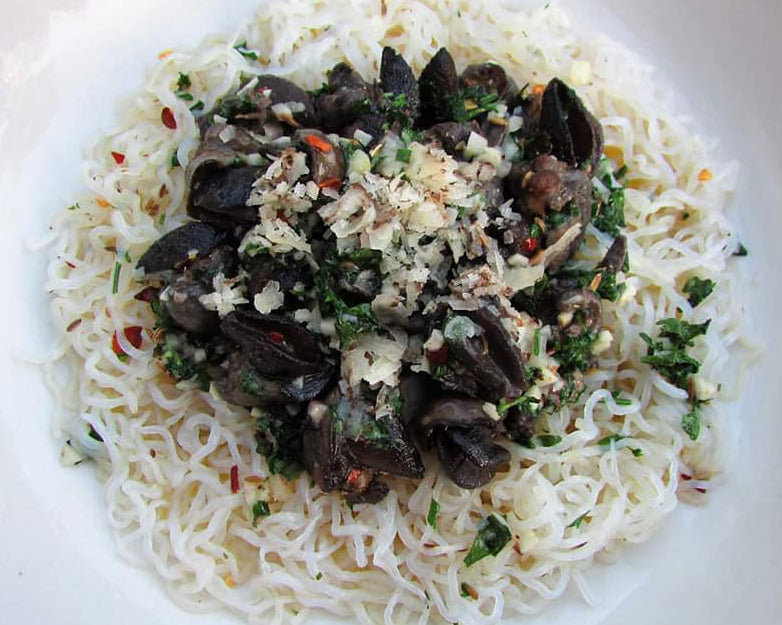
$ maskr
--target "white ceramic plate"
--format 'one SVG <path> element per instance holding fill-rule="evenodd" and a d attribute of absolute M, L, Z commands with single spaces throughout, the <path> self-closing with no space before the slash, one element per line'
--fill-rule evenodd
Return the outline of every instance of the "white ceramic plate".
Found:
<path fill-rule="evenodd" d="M 194 45 L 212 31 L 232 31 L 258 4 L 250 0 L 134 0 L 3 0 L 0 11 L 0 269 L 3 275 L 0 338 L 0 622 L 10 625 L 25 623 L 144 625 L 242 622 L 230 614 L 194 615 L 181 611 L 168 598 L 161 582 L 149 571 L 132 567 L 116 555 L 106 518 L 102 490 L 88 465 L 67 472 L 57 464 L 58 448 L 51 435 L 51 402 L 35 369 L 21 364 L 13 355 L 39 354 L 52 344 L 47 298 L 43 288 L 45 257 L 28 253 L 27 243 L 43 237 L 51 214 L 68 204 L 80 185 L 81 153 L 112 117 L 116 100 L 137 88 L 158 51 L 171 46 Z M 680 508 L 648 544 L 627 549 L 614 567 L 595 567 L 589 577 L 599 605 L 589 609 L 572 594 L 531 622 L 568 625 L 678 623 L 720 625 L 740 621 L 762 625 L 777 623 L 782 609 L 782 555 L 781 418 L 782 385 L 779 324 L 782 217 L 782 85 L 777 68 L 782 54 L 782 3 L 769 1 L 680 0 L 577 2 L 565 2 L 590 28 L 602 30 L 625 42 L 658 67 L 660 80 L 673 86 L 680 95 L 680 108 L 693 116 L 698 132 L 720 138 L 717 157 L 742 161 L 741 183 L 734 204 L 754 277 L 748 311 L 767 351 L 747 387 L 743 409 L 737 410 L 740 434 L 732 470 L 702 510 Z"/>

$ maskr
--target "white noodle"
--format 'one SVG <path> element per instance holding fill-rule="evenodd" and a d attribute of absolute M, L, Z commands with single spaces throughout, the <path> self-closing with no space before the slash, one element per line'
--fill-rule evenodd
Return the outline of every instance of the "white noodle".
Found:
<path fill-rule="evenodd" d="M 681 309 L 688 320 L 712 320 L 710 331 L 694 352 L 703 362 L 700 376 L 736 396 L 750 351 L 738 277 L 730 257 L 738 242 L 723 210 L 736 179 L 737 166 L 712 163 L 705 145 L 673 111 L 670 96 L 655 86 L 650 68 L 621 46 L 602 37 L 580 35 L 557 7 L 511 13 L 485 0 L 387 0 L 383 2 L 289 0 L 270 3 L 232 39 L 212 38 L 195 50 L 177 50 L 155 65 L 144 88 L 125 103 L 115 129 L 97 142 L 83 168 L 90 193 L 54 218 L 54 256 L 47 272 L 55 320 L 71 348 L 64 360 L 76 375 L 63 381 L 47 366 L 46 381 L 58 399 L 58 425 L 79 449 L 94 457 L 105 484 L 109 515 L 122 555 L 155 568 L 178 603 L 197 612 L 227 606 L 256 623 L 302 622 L 312 609 L 322 609 L 366 623 L 447 621 L 473 625 L 495 622 L 503 615 L 534 612 L 562 594 L 572 580 L 591 604 L 585 571 L 595 558 L 610 559 L 624 543 L 645 541 L 676 505 L 682 471 L 705 480 L 722 468 L 726 445 L 720 401 L 706 408 L 700 438 L 692 443 L 680 426 L 686 395 L 639 361 L 646 349 L 639 333 L 656 334 L 655 323 Z M 422 481 L 395 479 L 384 502 L 349 509 L 337 494 L 323 495 L 304 475 L 290 482 L 271 475 L 256 450 L 250 413 L 199 391 L 177 389 L 153 361 L 150 335 L 137 350 L 121 335 L 124 363 L 111 350 L 112 335 L 134 325 L 152 328 L 150 307 L 132 297 L 141 288 L 133 278 L 134 262 L 160 234 L 184 223 L 184 169 L 199 137 L 188 103 L 173 95 L 179 71 L 190 75 L 193 95 L 209 110 L 220 97 L 238 86 L 241 72 L 273 71 L 311 89 L 320 85 L 327 69 L 345 59 L 366 77 L 376 77 L 384 44 L 393 45 L 418 72 L 439 47 L 446 46 L 460 66 L 495 58 L 518 80 L 538 84 L 575 72 L 592 80 L 578 87 L 579 95 L 604 124 L 608 155 L 628 165 L 627 219 L 633 296 L 621 305 L 605 304 L 614 343 L 600 358 L 600 372 L 587 377 L 591 391 L 542 425 L 563 438 L 555 447 L 528 450 L 512 444 L 510 468 L 478 491 L 462 490 L 440 474 L 432 457 Z M 493 511 L 506 514 L 514 544 L 468 568 L 462 563 L 481 519 Z M 241 493 L 231 494 L 229 471 L 236 464 L 242 479 L 252 475 L 264 477 L 272 513 L 253 526 Z M 694 311 L 680 293 L 686 272 L 694 270 L 718 283 L 714 293 Z M 590 227 L 584 258 L 600 259 L 610 240 Z M 245 59 L 231 47 L 244 39 L 269 68 Z M 601 385 L 621 385 L 631 405 L 618 405 Z M 441 504 L 436 531 L 425 522 L 432 497 Z M 164 105 L 173 110 L 178 128 L 169 131 L 159 121 Z M 629 438 L 608 447 L 597 442 L 613 432 Z M 478 600 L 462 597 L 463 582 L 476 590 Z M 89 423 L 104 440 L 103 445 L 87 434 Z M 126 155 L 121 167 L 112 160 L 111 151 Z M 708 166 L 714 178 L 700 181 L 699 172 Z M 120 264 L 116 294 L 112 290 L 116 262 Z M 572 521 L 588 513 L 587 520 L 575 528 Z M 169 166 L 175 152 L 182 167 Z"/>

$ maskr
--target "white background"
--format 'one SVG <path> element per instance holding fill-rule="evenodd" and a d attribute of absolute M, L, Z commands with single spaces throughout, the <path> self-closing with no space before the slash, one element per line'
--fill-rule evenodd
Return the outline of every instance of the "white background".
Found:
<path fill-rule="evenodd" d="M 47 298 L 43 288 L 45 257 L 28 253 L 26 243 L 44 236 L 50 215 L 68 204 L 80 185 L 81 152 L 110 121 L 117 99 L 141 86 L 144 70 L 165 47 L 195 45 L 209 32 L 232 31 L 258 4 L 247 0 L 122 0 L 2 0 L 0 7 L 0 267 L 2 295 L 0 315 L 0 624 L 28 623 L 144 625 L 242 622 L 229 614 L 195 615 L 182 612 L 169 600 L 161 582 L 148 571 L 132 567 L 116 555 L 106 519 L 102 491 L 88 465 L 66 472 L 57 463 L 58 448 L 51 436 L 51 402 L 34 368 L 21 364 L 13 355 L 40 354 L 52 345 Z M 778 320 L 782 263 L 782 81 L 780 77 L 782 5 L 778 0 L 732 0 L 563 1 L 586 23 L 625 42 L 658 67 L 660 80 L 677 89 L 680 108 L 693 115 L 698 132 L 720 138 L 717 156 L 742 161 L 741 183 L 734 204 L 754 276 L 748 308 L 766 353 L 753 372 L 738 419 L 740 435 L 732 472 L 702 510 L 679 508 L 666 526 L 648 544 L 628 549 L 613 567 L 596 567 L 589 577 L 600 603 L 590 609 L 572 597 L 529 622 L 577 625 L 592 623 L 647 625 L 662 623 L 725 625 L 737 621 L 765 625 L 780 622 L 782 567 L 782 459 L 780 324 Z"/>

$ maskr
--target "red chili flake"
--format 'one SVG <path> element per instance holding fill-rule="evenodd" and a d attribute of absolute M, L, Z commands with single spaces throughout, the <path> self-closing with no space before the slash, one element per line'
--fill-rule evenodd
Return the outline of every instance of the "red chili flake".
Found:
<path fill-rule="evenodd" d="M 278 210 L 277 213 L 277 219 L 278 219 L 290 225 L 289 219 L 288 218 L 283 210 Z"/>
<path fill-rule="evenodd" d="M 155 449 L 151 449 L 150 452 L 150 456 L 153 458 L 155 458 L 157 454 Z"/>
<path fill-rule="evenodd" d="M 120 165 L 124 163 L 125 158 L 124 154 L 112 151 L 111 154 L 114 159 L 116 163 Z"/>
<path fill-rule="evenodd" d="M 536 237 L 528 237 L 523 239 L 521 243 L 521 250 L 523 254 L 531 254 L 535 252 L 538 248 L 539 244 L 539 239 Z"/>
<path fill-rule="evenodd" d="M 702 487 L 695 487 L 697 488 L 693 489 L 702 494 L 706 494 L 707 493 L 707 489 Z"/>
<path fill-rule="evenodd" d="M 282 333 L 274 331 L 270 331 L 268 335 L 271 340 L 275 343 L 280 344 L 284 342 L 284 336 Z"/>
<path fill-rule="evenodd" d="M 82 322 L 81 318 L 75 320 L 68 325 L 66 329 L 67 332 L 70 332 L 77 328 Z"/>
<path fill-rule="evenodd" d="M 157 288 L 150 286 L 148 286 L 143 289 L 134 295 L 134 299 L 148 303 L 152 301 L 157 292 Z"/>
<path fill-rule="evenodd" d="M 168 128 L 174 130 L 178 127 L 173 113 L 169 107 L 163 107 L 161 114 L 161 120 L 164 125 Z"/>
<path fill-rule="evenodd" d="M 349 472 L 346 479 L 347 483 L 351 487 L 356 485 L 361 477 L 361 470 L 357 468 L 352 468 Z"/>
<path fill-rule="evenodd" d="M 77 267 L 75 264 L 68 261 L 65 261 L 65 264 L 72 269 L 76 269 Z"/>
<path fill-rule="evenodd" d="M 235 494 L 239 492 L 240 485 L 239 480 L 238 465 L 233 465 L 230 470 L 231 492 Z"/>
<path fill-rule="evenodd" d="M 342 179 L 337 177 L 334 177 L 323 180 L 316 185 L 321 189 L 329 188 L 338 190 L 342 184 Z"/>
<path fill-rule="evenodd" d="M 124 334 L 129 343 L 136 349 L 140 348 L 142 341 L 142 334 L 143 328 L 140 326 L 129 326 L 124 329 Z M 112 349 L 117 356 L 124 356 L 126 355 L 119 343 L 116 332 L 112 338 Z"/>
<path fill-rule="evenodd" d="M 429 361 L 433 364 L 437 366 L 446 364 L 448 360 L 449 354 L 449 347 L 447 343 L 444 343 L 439 349 L 435 350 L 426 350 L 426 356 Z"/>

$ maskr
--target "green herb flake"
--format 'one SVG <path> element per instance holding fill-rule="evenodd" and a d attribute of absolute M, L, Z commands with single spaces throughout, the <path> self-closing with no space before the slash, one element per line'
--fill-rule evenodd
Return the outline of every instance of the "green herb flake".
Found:
<path fill-rule="evenodd" d="M 460 597 L 467 598 L 473 600 L 478 600 L 478 593 L 468 584 L 463 582 L 460 586 Z"/>
<path fill-rule="evenodd" d="M 534 412 L 533 404 L 539 404 L 540 400 L 537 398 L 529 396 L 522 396 L 512 400 L 501 399 L 497 406 L 497 410 L 498 414 L 503 415 L 511 408 L 518 405 L 521 409 Z"/>
<path fill-rule="evenodd" d="M 563 439 L 561 435 L 544 434 L 536 437 L 536 440 L 539 445 L 543 447 L 551 447 L 556 445 L 562 442 Z"/>
<path fill-rule="evenodd" d="M 612 397 L 617 405 L 622 406 L 628 406 L 632 404 L 632 400 L 628 398 L 624 398 L 620 397 L 621 391 L 617 390 L 612 392 Z"/>
<path fill-rule="evenodd" d="M 176 96 L 185 101 L 191 101 L 194 99 L 193 95 L 186 92 L 176 92 Z"/>
<path fill-rule="evenodd" d="M 715 282 L 709 279 L 702 279 L 696 276 L 693 276 L 688 279 L 683 288 L 684 293 L 689 294 L 688 301 L 691 306 L 696 307 L 713 292 L 715 286 Z"/>
<path fill-rule="evenodd" d="M 125 262 L 129 263 L 133 262 L 132 261 L 131 257 L 128 251 L 125 251 L 124 255 L 123 257 Z"/>
<path fill-rule="evenodd" d="M 116 261 L 114 268 L 112 282 L 112 293 L 117 295 L 119 287 L 119 280 L 121 269 L 121 265 L 120 261 Z"/>
<path fill-rule="evenodd" d="M 252 505 L 253 525 L 257 523 L 260 518 L 270 516 L 270 510 L 267 501 L 257 501 Z"/>
<path fill-rule="evenodd" d="M 188 108 L 192 112 L 198 112 L 204 109 L 205 105 L 203 101 L 200 100 Z"/>
<path fill-rule="evenodd" d="M 188 75 L 180 72 L 178 76 L 177 85 L 177 91 L 183 91 L 189 89 L 191 86 L 191 80 Z"/>
<path fill-rule="evenodd" d="M 497 556 L 511 539 L 511 533 L 508 527 L 499 518 L 494 515 L 490 515 L 481 525 L 470 549 L 464 560 L 465 564 L 469 567 L 486 557 L 491 556 Z"/>
<path fill-rule="evenodd" d="M 603 438 L 598 441 L 598 445 L 608 447 L 613 443 L 615 444 L 628 437 L 621 435 L 617 434 L 613 434 Z"/>
<path fill-rule="evenodd" d="M 692 441 L 696 441 L 699 435 L 701 427 L 701 402 L 695 401 L 690 412 L 685 414 L 682 418 L 682 427 Z"/>
<path fill-rule="evenodd" d="M 410 163 L 411 155 L 411 149 L 401 148 L 396 151 L 396 161 L 404 163 Z"/>
<path fill-rule="evenodd" d="M 78 202 L 67 207 L 67 210 L 72 211 L 77 209 L 81 207 L 80 206 Z"/>
<path fill-rule="evenodd" d="M 535 329 L 533 337 L 533 356 L 539 356 L 540 352 L 540 329 L 539 327 Z"/>
<path fill-rule="evenodd" d="M 573 520 L 570 524 L 565 527 L 570 528 L 574 528 L 578 529 L 583 523 L 591 510 L 588 510 Z"/>
<path fill-rule="evenodd" d="M 324 573 L 320 572 L 316 575 L 315 579 L 318 581 L 322 580 L 323 574 Z"/>
<path fill-rule="evenodd" d="M 434 529 L 437 530 L 437 517 L 439 513 L 440 509 L 440 504 L 433 498 L 431 499 L 427 518 L 427 524 Z"/>
<path fill-rule="evenodd" d="M 247 48 L 247 44 L 246 40 L 234 45 L 234 49 L 246 59 L 249 60 L 257 60 L 258 58 L 257 53 Z"/>
<path fill-rule="evenodd" d="M 170 164 L 172 168 L 179 167 L 180 163 L 178 159 L 178 155 L 176 151 L 173 154 L 171 159 Z"/>
<path fill-rule="evenodd" d="M 742 257 L 746 257 L 748 254 L 748 249 L 743 243 L 739 242 L 737 250 L 733 253 L 733 256 Z"/>
<path fill-rule="evenodd" d="M 654 340 L 644 333 L 639 336 L 648 344 L 647 355 L 642 357 L 641 361 L 651 366 L 672 383 L 683 389 L 687 389 L 690 376 L 697 374 L 700 368 L 700 362 L 686 353 L 685 349 L 693 345 L 693 340 L 698 336 L 705 334 L 710 324 L 710 320 L 700 324 L 694 324 L 674 318 L 669 318 L 657 322 L 661 327 L 661 337 L 668 340 Z"/>

